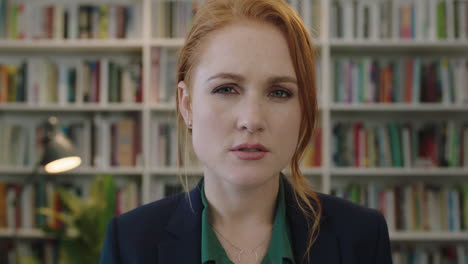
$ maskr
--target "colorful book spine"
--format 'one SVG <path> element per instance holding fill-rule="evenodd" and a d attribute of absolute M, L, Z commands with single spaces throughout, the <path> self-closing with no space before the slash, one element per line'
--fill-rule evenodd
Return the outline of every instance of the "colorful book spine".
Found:
<path fill-rule="evenodd" d="M 467 124 L 452 121 L 444 122 L 429 122 L 416 124 L 393 122 L 378 124 L 369 124 L 358 122 L 353 123 L 347 122 L 338 122 L 333 125 L 332 146 L 332 159 L 336 167 L 449 167 L 454 168 L 466 166 L 466 144 Z"/>
<path fill-rule="evenodd" d="M 417 231 L 432 232 L 442 231 L 453 232 L 468 231 L 468 215 L 467 211 L 468 199 L 466 184 L 456 185 L 442 185 L 426 184 L 422 182 L 411 184 L 389 184 L 374 182 L 356 184 L 354 183 L 333 187 L 331 193 L 339 197 L 367 207 L 374 208 L 380 211 L 386 218 L 389 230 L 394 231 L 407 231 L 412 232 Z"/>
<path fill-rule="evenodd" d="M 410 104 L 425 103 L 433 103 L 448 104 L 452 103 L 463 104 L 468 102 L 468 89 L 466 85 L 468 78 L 468 66 L 466 58 L 430 58 L 422 57 L 382 58 L 371 59 L 364 57 L 358 59 L 341 57 L 335 57 L 332 66 L 334 101 L 338 103 L 358 104 L 373 103 L 406 103 Z"/>
<path fill-rule="evenodd" d="M 86 39 L 90 38 L 99 39 L 140 37 L 141 33 L 139 28 L 141 17 L 141 3 L 135 3 L 122 5 L 113 3 L 93 4 L 57 3 L 53 4 L 47 3 L 25 2 L 17 3 L 13 1 L 5 0 L 0 0 L 0 38 L 17 39 L 33 38 L 34 39 L 72 39 L 81 38 Z"/>
<path fill-rule="evenodd" d="M 468 8 L 465 0 L 416 0 L 408 1 L 394 0 L 380 1 L 373 3 L 366 0 L 358 0 L 353 2 L 338 0 L 333 0 L 331 4 L 331 38 L 360 39 L 387 39 L 394 38 L 412 40 L 434 40 L 457 39 L 463 40 L 467 38 L 467 26 Z"/>

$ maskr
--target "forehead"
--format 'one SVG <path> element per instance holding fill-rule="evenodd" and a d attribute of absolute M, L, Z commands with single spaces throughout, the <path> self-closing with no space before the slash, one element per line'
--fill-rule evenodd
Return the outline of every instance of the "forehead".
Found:
<path fill-rule="evenodd" d="M 202 81 L 219 72 L 229 72 L 244 76 L 246 79 L 253 78 L 267 78 L 273 75 L 288 75 L 295 78 L 295 74 L 286 39 L 280 30 L 272 25 L 265 23 L 245 20 L 228 25 L 209 34 L 202 45 L 197 64 L 195 68 L 195 82 Z"/>

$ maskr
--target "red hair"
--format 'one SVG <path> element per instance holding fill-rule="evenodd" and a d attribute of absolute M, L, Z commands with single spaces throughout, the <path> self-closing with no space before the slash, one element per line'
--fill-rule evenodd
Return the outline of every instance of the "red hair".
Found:
<path fill-rule="evenodd" d="M 198 59 L 203 41 L 212 31 L 217 30 L 228 24 L 244 19 L 268 23 L 280 29 L 286 39 L 296 75 L 299 91 L 299 98 L 301 113 L 300 132 L 295 152 L 290 162 L 291 172 L 290 182 L 293 187 L 296 202 L 305 217 L 309 219 L 310 231 L 308 247 L 305 254 L 308 255 L 319 231 L 319 223 L 322 212 L 321 204 L 317 195 L 310 187 L 305 177 L 300 170 L 300 161 L 308 144 L 309 144 L 315 129 L 318 111 L 317 106 L 314 47 L 309 33 L 298 15 L 287 3 L 282 0 L 206 0 L 198 10 L 194 18 L 192 26 L 180 53 L 177 72 L 177 82 L 183 81 L 187 84 L 190 97 L 191 85 L 191 76 Z M 186 126 L 184 121 L 180 114 L 179 99 L 176 95 L 177 118 L 179 145 L 179 157 L 184 154 L 184 160 L 188 160 L 188 150 L 183 147 L 192 145 L 188 141 L 188 136 L 191 132 Z"/>

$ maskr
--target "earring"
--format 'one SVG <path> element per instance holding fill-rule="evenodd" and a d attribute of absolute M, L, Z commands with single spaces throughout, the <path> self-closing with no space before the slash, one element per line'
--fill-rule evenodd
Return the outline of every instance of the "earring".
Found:
<path fill-rule="evenodd" d="M 190 128 L 191 130 L 192 126 L 192 122 L 190 119 L 188 123 L 188 128 Z"/>

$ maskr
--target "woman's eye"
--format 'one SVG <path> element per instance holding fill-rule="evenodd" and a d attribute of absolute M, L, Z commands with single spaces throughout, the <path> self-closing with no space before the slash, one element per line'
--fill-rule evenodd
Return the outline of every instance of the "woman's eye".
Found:
<path fill-rule="evenodd" d="M 286 98 L 291 96 L 291 93 L 288 92 L 283 90 L 275 90 L 271 92 L 271 95 L 274 97 Z"/>
<path fill-rule="evenodd" d="M 236 90 L 232 87 L 228 86 L 224 86 L 220 87 L 214 90 L 213 93 L 224 93 L 222 94 L 229 93 L 234 93 L 235 91 Z"/>

